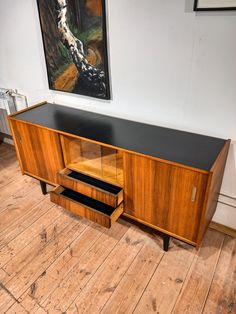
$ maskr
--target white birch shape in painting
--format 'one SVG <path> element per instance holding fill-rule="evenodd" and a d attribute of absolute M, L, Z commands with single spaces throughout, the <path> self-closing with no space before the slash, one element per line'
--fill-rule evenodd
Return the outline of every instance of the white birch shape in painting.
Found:
<path fill-rule="evenodd" d="M 98 69 L 89 63 L 85 56 L 83 44 L 81 40 L 73 35 L 68 25 L 67 18 L 67 0 L 57 0 L 58 21 L 57 23 L 60 39 L 66 48 L 68 49 L 74 63 L 77 68 L 80 75 L 79 79 L 81 84 L 91 89 L 93 93 L 100 97 L 106 97 L 106 90 L 105 75 L 104 71 Z"/>

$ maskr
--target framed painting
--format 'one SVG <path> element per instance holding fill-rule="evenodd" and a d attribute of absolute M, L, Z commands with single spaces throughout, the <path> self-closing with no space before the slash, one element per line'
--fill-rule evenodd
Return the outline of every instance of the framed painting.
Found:
<path fill-rule="evenodd" d="M 197 11 L 203 11 L 220 10 L 236 10 L 236 0 L 195 0 L 194 3 L 194 10 Z"/>
<path fill-rule="evenodd" d="M 53 90 L 73 93 L 103 99 L 110 99 L 107 44 L 105 0 L 37 0 L 40 21 L 48 76 L 49 88 Z"/>

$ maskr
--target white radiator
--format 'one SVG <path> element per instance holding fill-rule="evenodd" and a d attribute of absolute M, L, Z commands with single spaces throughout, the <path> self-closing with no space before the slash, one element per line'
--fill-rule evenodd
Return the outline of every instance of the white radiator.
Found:
<path fill-rule="evenodd" d="M 7 119 L 7 115 L 11 114 L 17 111 L 18 110 L 23 109 L 27 107 L 27 101 L 26 97 L 20 94 L 18 94 L 16 90 L 11 90 L 0 88 L 0 133 L 5 133 L 3 134 L 11 135 Z"/>

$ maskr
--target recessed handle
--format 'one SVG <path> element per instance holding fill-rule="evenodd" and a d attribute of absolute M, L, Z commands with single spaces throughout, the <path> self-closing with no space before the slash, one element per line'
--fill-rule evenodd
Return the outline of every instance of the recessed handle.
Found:
<path fill-rule="evenodd" d="M 191 202 L 195 202 L 196 198 L 197 187 L 195 186 L 194 185 L 192 189 Z"/>

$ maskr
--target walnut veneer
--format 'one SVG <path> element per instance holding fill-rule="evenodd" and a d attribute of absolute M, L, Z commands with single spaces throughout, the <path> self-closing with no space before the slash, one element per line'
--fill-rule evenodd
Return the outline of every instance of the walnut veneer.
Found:
<path fill-rule="evenodd" d="M 200 244 L 206 229 L 215 211 L 230 143 L 230 140 L 226 140 L 130 121 L 106 116 L 53 104 L 43 103 L 13 115 L 9 119 L 21 167 L 23 173 L 30 175 L 44 182 L 56 185 L 60 184 L 52 194 L 51 199 L 73 212 L 109 227 L 122 214 L 137 221 L 196 246 Z M 81 175 L 73 178 L 67 176 L 73 171 Z M 118 189 L 111 193 L 112 184 Z M 87 201 L 86 197 L 90 197 L 92 201 Z M 85 195 L 85 201 L 80 194 Z M 90 177 L 84 179 L 83 175 Z"/>

